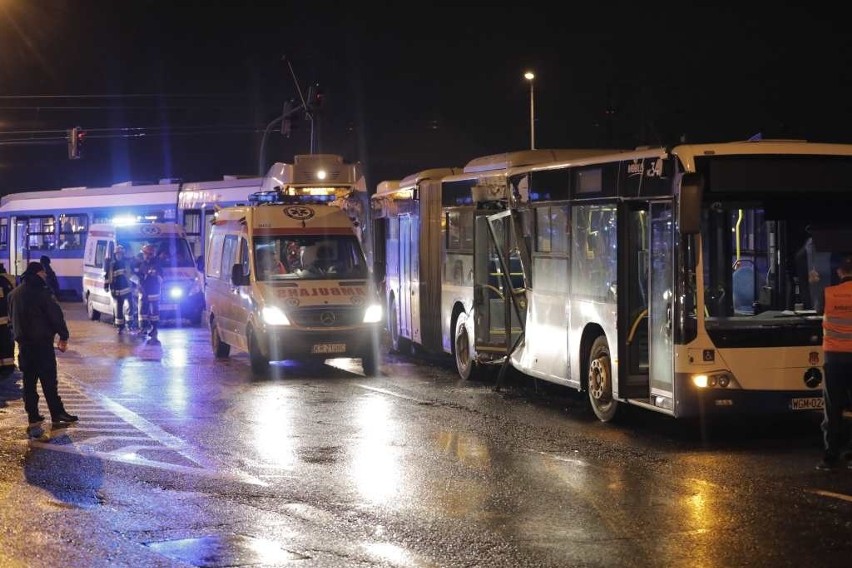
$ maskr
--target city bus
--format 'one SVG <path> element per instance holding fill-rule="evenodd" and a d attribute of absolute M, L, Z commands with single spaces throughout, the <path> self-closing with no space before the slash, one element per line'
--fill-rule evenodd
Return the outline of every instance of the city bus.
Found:
<path fill-rule="evenodd" d="M 639 407 L 679 418 L 721 414 L 786 413 L 821 409 L 822 366 L 820 296 L 823 287 L 836 281 L 834 267 L 842 255 L 852 252 L 852 226 L 848 214 L 852 200 L 852 145 L 773 140 L 759 140 L 602 152 L 516 167 L 493 160 L 492 172 L 480 171 L 481 178 L 503 175 L 505 184 L 472 184 L 472 304 L 465 320 L 473 369 L 488 364 L 506 364 L 531 377 L 584 391 L 595 414 L 602 421 L 614 420 L 623 406 Z M 468 368 L 455 348 L 460 373 Z"/>

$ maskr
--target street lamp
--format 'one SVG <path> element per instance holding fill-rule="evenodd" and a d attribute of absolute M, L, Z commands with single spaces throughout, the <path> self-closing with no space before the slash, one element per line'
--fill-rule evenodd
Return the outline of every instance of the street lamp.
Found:
<path fill-rule="evenodd" d="M 524 78 L 529 81 L 530 87 L 530 147 L 533 151 L 535 148 L 535 122 L 534 99 L 534 83 L 535 73 L 528 71 L 524 73 Z"/>

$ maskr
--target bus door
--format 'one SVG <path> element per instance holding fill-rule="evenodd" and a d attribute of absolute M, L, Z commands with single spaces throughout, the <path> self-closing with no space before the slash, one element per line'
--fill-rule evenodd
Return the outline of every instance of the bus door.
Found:
<path fill-rule="evenodd" d="M 28 241 L 29 217 L 14 217 L 10 225 L 9 248 L 9 257 L 10 265 L 8 268 L 10 274 L 19 277 L 23 274 L 29 261 Z"/>
<path fill-rule="evenodd" d="M 417 343 L 422 345 L 420 309 L 421 300 L 420 295 L 420 255 L 419 250 L 420 218 L 416 215 L 405 214 L 399 216 L 400 226 L 400 301 L 400 308 L 401 314 L 400 329 L 401 335 Z"/>
<path fill-rule="evenodd" d="M 674 359 L 673 354 L 673 323 L 675 293 L 674 280 L 675 269 L 674 228 L 673 208 L 670 202 L 650 203 L 650 273 L 649 296 L 649 361 L 650 393 L 652 401 L 656 396 L 673 400 Z"/>
<path fill-rule="evenodd" d="M 526 290 L 518 239 L 515 224 L 519 212 L 508 210 L 490 215 L 488 211 L 478 212 L 475 219 L 474 262 L 474 293 L 475 345 L 477 353 L 491 353 L 497 356 L 507 356 L 522 336 L 526 312 Z"/>
<path fill-rule="evenodd" d="M 626 268 L 627 274 L 619 279 L 618 292 L 619 314 L 625 314 L 625 318 L 619 321 L 619 343 L 625 347 L 619 358 L 619 396 L 623 398 L 634 398 L 648 401 L 650 394 L 649 373 L 649 300 L 651 279 L 650 272 L 650 241 L 651 227 L 648 203 L 633 202 L 628 204 L 626 212 L 626 221 L 620 224 L 626 227 L 626 257 L 623 264 Z"/>

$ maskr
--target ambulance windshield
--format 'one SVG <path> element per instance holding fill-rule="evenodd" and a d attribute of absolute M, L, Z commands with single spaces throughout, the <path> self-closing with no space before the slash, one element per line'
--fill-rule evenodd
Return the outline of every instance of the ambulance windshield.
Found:
<path fill-rule="evenodd" d="M 286 236 L 264 237 L 254 238 L 254 260 L 257 279 L 263 281 L 328 278 L 329 279 L 352 278 L 366 278 L 368 274 L 367 264 L 357 239 L 350 235 L 298 236 Z"/>

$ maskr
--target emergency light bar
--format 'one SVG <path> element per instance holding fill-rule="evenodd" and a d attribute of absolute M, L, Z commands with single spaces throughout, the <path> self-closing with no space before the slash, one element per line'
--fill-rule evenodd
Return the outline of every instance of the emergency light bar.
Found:
<path fill-rule="evenodd" d="M 249 195 L 249 201 L 251 205 L 270 204 L 330 204 L 352 192 L 352 187 L 301 187 L 289 186 L 285 188 L 278 187 L 273 190 L 256 192 Z"/>

